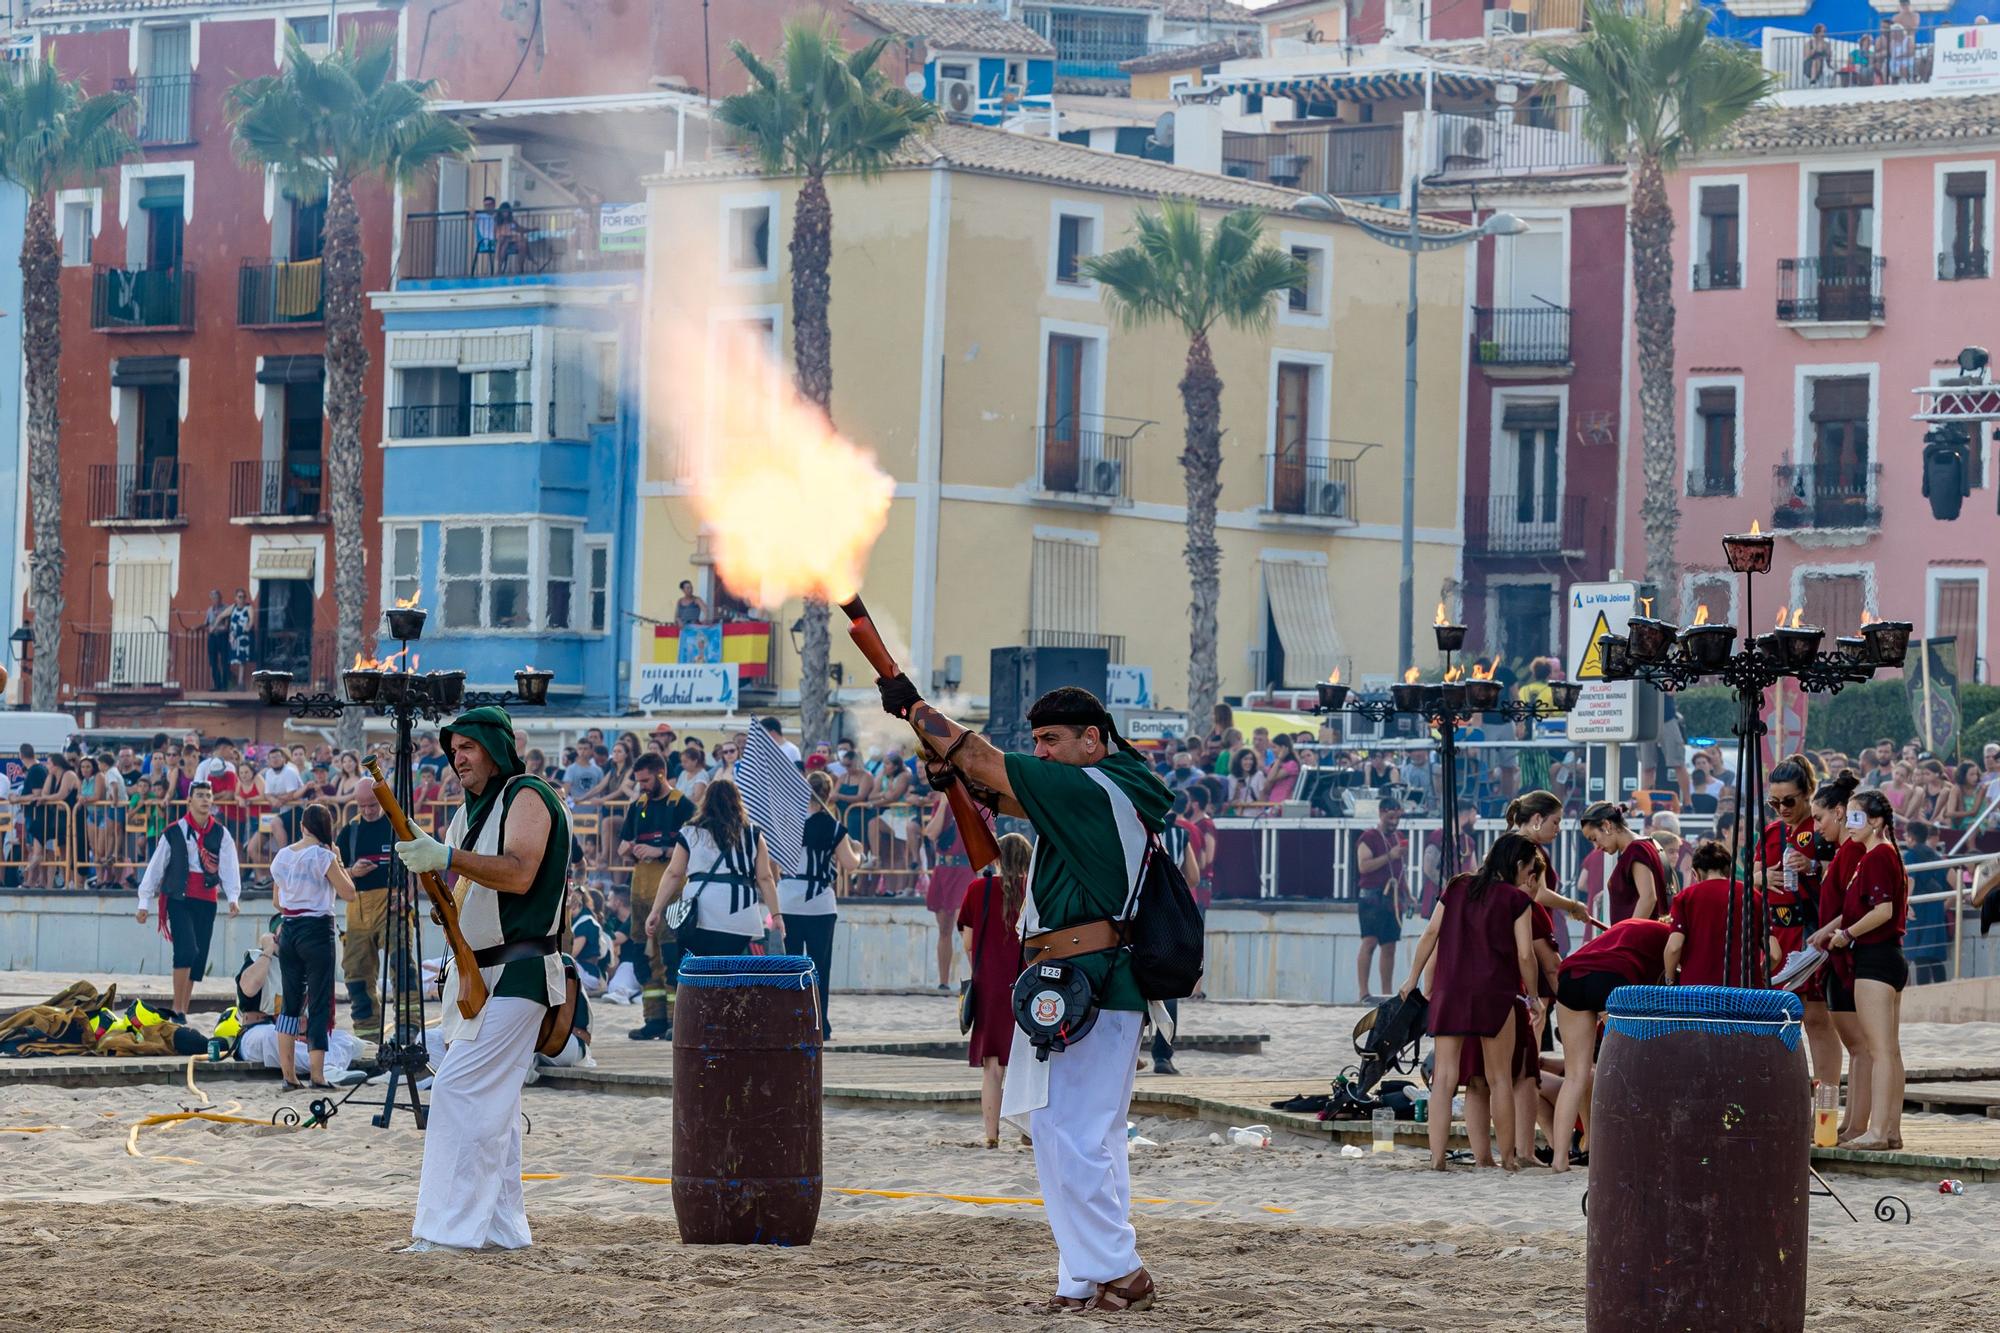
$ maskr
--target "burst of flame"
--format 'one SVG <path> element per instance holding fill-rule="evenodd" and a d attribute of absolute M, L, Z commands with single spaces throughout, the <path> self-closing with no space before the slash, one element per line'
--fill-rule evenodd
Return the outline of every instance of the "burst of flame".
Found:
<path fill-rule="evenodd" d="M 1443 679 L 1445 683 L 1457 683 L 1463 679 L 1463 669 L 1455 664 L 1445 672 Z"/>
<path fill-rule="evenodd" d="M 1331 670 L 1328 680 L 1328 685 L 1338 685 L 1340 682 L 1341 670 L 1336 666 Z"/>
<path fill-rule="evenodd" d="M 1639 599 L 1642 609 L 1642 616 L 1650 618 L 1652 614 L 1652 603 L 1653 599 L 1649 597 L 1641 597 Z"/>
<path fill-rule="evenodd" d="M 1403 679 L 1405 684 L 1413 684 L 1418 682 L 1419 678 L 1419 670 L 1414 666 L 1406 670 Z"/>
<path fill-rule="evenodd" d="M 410 659 L 410 672 L 415 673 L 420 670 L 420 655 L 412 653 Z"/>
<path fill-rule="evenodd" d="M 1471 678 L 1475 680 L 1491 680 L 1494 675 L 1494 670 L 1491 666 L 1483 667 L 1476 663 L 1472 666 Z"/>
<path fill-rule="evenodd" d="M 1762 535 L 1759 522 L 1753 518 L 1753 523 L 1749 535 L 1754 536 Z"/>
<path fill-rule="evenodd" d="M 1796 629 L 1801 628 L 1803 612 L 1802 606 L 1793 610 L 1790 622 L 1790 627 Z"/>
<path fill-rule="evenodd" d="M 394 604 L 396 609 L 411 609 L 418 606 L 419 594 L 413 592 L 409 597 L 396 599 Z"/>
<path fill-rule="evenodd" d="M 356 652 L 351 670 L 373 670 L 386 672 L 400 669 L 399 660 L 404 655 L 404 650 L 400 650 L 386 658 L 371 658 L 363 656 L 360 652 Z"/>
<path fill-rule="evenodd" d="M 1862 618 L 1861 627 L 1864 632 L 1868 625 L 1875 622 L 1877 618 L 1876 613 L 1869 609 L 1862 612 Z"/>
<path fill-rule="evenodd" d="M 1776 615 L 1775 626 L 1779 628 L 1785 627 L 1790 610 L 1789 606 L 1781 605 L 1778 609 Z"/>
<path fill-rule="evenodd" d="M 789 376 L 773 364 L 761 331 L 717 339 L 707 336 L 673 339 L 683 344 L 664 354 L 686 380 L 671 386 L 673 400 L 693 404 L 694 423 L 682 423 L 683 432 L 701 442 L 690 469 L 697 516 L 711 536 L 716 568 L 727 588 L 770 612 L 801 596 L 844 602 L 859 591 L 870 550 L 886 524 L 895 485 L 870 452 L 840 436 L 820 409 L 793 390 Z M 714 418 L 702 418 L 702 404 L 716 404 Z"/>
<path fill-rule="evenodd" d="M 1450 623 L 1447 618 L 1445 603 L 1441 600 L 1437 605 L 1435 616 L 1434 624 L 1441 626 L 1446 625 Z"/>
<path fill-rule="evenodd" d="M 1703 626 L 1709 624 L 1709 611 L 1705 603 L 1698 605 L 1696 615 L 1693 622 L 1693 626 Z"/>

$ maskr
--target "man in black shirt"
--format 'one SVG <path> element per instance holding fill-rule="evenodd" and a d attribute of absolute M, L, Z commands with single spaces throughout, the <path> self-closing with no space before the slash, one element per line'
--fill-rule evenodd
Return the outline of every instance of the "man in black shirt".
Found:
<path fill-rule="evenodd" d="M 388 926 L 389 873 L 395 834 L 371 787 L 364 784 L 356 792 L 357 815 L 336 837 L 341 860 L 348 866 L 357 893 L 348 907 L 342 962 L 343 975 L 350 999 L 350 1017 L 357 1036 L 379 1041 L 382 1027 L 380 998 L 376 981 Z"/>
<path fill-rule="evenodd" d="M 631 895 L 633 921 L 643 921 L 650 913 L 667 864 L 679 839 L 679 830 L 695 814 L 693 804 L 666 780 L 664 759 L 649 751 L 634 762 L 633 777 L 640 794 L 627 811 L 619 834 L 618 855 L 633 862 Z M 643 1024 L 627 1035 L 636 1040 L 670 1039 L 672 1028 L 671 1002 L 672 974 L 662 939 L 665 932 L 651 934 L 646 946 L 647 975 L 642 988 Z"/>

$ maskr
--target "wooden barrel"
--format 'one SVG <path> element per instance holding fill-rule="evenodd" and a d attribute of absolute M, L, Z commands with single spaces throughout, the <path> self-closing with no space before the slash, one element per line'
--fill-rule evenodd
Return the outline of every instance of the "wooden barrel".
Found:
<path fill-rule="evenodd" d="M 1803 1329 L 1806 1303 L 1811 1112 L 1800 1000 L 1786 991 L 1691 987 L 1622 987 L 1611 995 L 1592 1102 L 1587 1274 L 1587 1327 L 1600 1333 L 1795 1333 Z"/>
<path fill-rule="evenodd" d="M 674 1040 L 672 1195 L 682 1241 L 687 1244 L 809 1244 L 815 1231 L 822 1190 L 822 1043 L 815 970 L 809 958 L 784 956 L 685 957 L 679 969 Z"/>

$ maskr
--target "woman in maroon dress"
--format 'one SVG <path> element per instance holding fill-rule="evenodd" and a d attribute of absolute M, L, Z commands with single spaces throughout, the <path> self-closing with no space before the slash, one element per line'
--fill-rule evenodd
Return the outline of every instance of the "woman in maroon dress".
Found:
<path fill-rule="evenodd" d="M 1531 900 L 1544 872 L 1537 845 L 1522 835 L 1505 833 L 1497 840 L 1476 875 L 1455 877 L 1447 886 L 1417 948 L 1402 994 L 1413 992 L 1434 952 L 1437 959 L 1427 1024 L 1434 1041 L 1434 1075 L 1431 1088 L 1430 1143 L 1433 1169 L 1444 1170 L 1451 1123 L 1450 1105 L 1459 1085 L 1461 1052 L 1469 1037 L 1478 1040 L 1485 1069 L 1513 1071 L 1516 1041 L 1514 1014 L 1517 995 L 1536 995 L 1529 1008 L 1531 1032 L 1538 1033 L 1545 1013 L 1537 991 L 1536 963 L 1532 946 Z M 1504 1170 L 1518 1171 L 1514 1096 L 1493 1097 L 1492 1107 Z"/>
<path fill-rule="evenodd" d="M 939 992 L 950 993 L 954 959 L 953 925 L 960 919 L 960 911 L 968 890 L 981 868 L 971 866 L 959 839 L 957 829 L 944 794 L 939 792 L 922 832 L 936 848 L 935 863 L 930 871 L 925 891 L 926 905 L 936 921 L 936 945 Z"/>
<path fill-rule="evenodd" d="M 1598 802 L 1586 809 L 1580 820 L 1580 829 L 1586 839 L 1609 860 L 1616 859 L 1607 879 L 1608 921 L 1614 925 L 1629 918 L 1656 919 L 1667 913 L 1666 878 L 1658 846 L 1649 839 L 1639 837 L 1626 826 L 1624 806 L 1610 802 Z"/>
<path fill-rule="evenodd" d="M 1033 850 L 1030 840 L 1017 833 L 999 838 L 998 875 L 987 875 L 971 883 L 956 917 L 971 972 L 972 1000 L 969 1064 L 983 1069 L 981 1108 L 987 1149 L 997 1148 L 1002 1088 L 1014 1027 L 1013 988 L 1022 968 L 1019 922 Z"/>

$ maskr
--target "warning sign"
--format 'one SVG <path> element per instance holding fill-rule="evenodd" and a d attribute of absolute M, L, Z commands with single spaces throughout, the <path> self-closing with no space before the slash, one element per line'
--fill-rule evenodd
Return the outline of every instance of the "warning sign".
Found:
<path fill-rule="evenodd" d="M 1580 583 L 1572 585 L 1568 598 L 1566 670 L 1570 679 L 1585 683 L 1578 704 L 1568 719 L 1568 736 L 1576 741 L 1625 742 L 1638 738 L 1637 682 L 1604 680 L 1598 639 L 1605 634 L 1624 634 L 1637 607 L 1637 585 L 1629 582 L 1614 583 Z"/>
<path fill-rule="evenodd" d="M 1605 636 L 1613 633 L 1605 614 L 1600 609 L 1586 639 L 1587 646 L 1574 677 L 1578 681 L 1603 680 L 1603 673 L 1600 640 Z"/>

